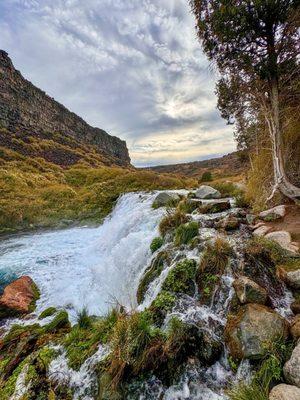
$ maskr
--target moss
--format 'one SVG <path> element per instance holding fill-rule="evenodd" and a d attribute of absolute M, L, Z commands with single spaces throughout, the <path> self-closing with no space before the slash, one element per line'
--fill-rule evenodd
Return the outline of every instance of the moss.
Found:
<path fill-rule="evenodd" d="M 39 351 L 38 356 L 38 361 L 41 365 L 41 367 L 47 370 L 51 362 L 57 357 L 58 353 L 56 350 L 47 346 L 45 346 Z"/>
<path fill-rule="evenodd" d="M 154 322 L 158 325 L 161 325 L 167 314 L 167 313 L 171 311 L 175 304 L 176 300 L 176 299 L 175 295 L 167 291 L 164 290 L 160 292 L 152 303 L 149 309 L 152 314 Z"/>
<path fill-rule="evenodd" d="M 157 278 L 161 273 L 164 267 L 164 262 L 165 264 L 168 260 L 168 254 L 165 252 L 161 252 L 155 257 L 150 266 L 145 272 L 143 276 L 140 281 L 137 291 L 137 300 L 139 305 L 142 301 L 143 303 L 144 298 L 149 286 L 153 280 Z"/>
<path fill-rule="evenodd" d="M 193 221 L 179 226 L 176 230 L 174 240 L 175 245 L 178 246 L 184 244 L 189 244 L 193 238 L 197 236 L 199 232 L 199 226 L 197 222 Z"/>
<path fill-rule="evenodd" d="M 162 290 L 164 290 L 175 293 L 185 293 L 190 295 L 194 294 L 195 287 L 194 282 L 196 270 L 196 264 L 195 260 L 189 259 L 185 259 L 177 264 L 176 266 L 171 269 L 166 278 L 162 286 Z"/>
<path fill-rule="evenodd" d="M 70 330 L 70 323 L 69 321 L 68 314 L 64 309 L 57 314 L 51 322 L 43 327 L 43 331 L 46 333 L 52 333 L 57 331 L 63 328 L 68 330 L 69 328 Z"/>
<path fill-rule="evenodd" d="M 163 238 L 159 237 L 157 237 L 153 239 L 151 243 L 150 248 L 151 252 L 153 253 L 159 249 L 163 244 L 164 242 Z"/>
<path fill-rule="evenodd" d="M 38 318 L 39 319 L 41 320 L 42 319 L 46 318 L 55 314 L 57 310 L 55 307 L 50 307 L 42 311 Z"/>
<path fill-rule="evenodd" d="M 13 394 L 15 390 L 16 381 L 17 381 L 19 375 L 28 362 L 27 358 L 21 362 L 6 381 L 2 387 L 0 387 L 0 396 L 1 400 L 9 400 Z"/>

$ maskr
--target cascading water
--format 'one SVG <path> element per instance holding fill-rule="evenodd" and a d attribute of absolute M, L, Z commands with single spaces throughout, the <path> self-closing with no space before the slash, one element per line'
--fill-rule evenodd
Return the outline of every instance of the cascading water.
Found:
<path fill-rule="evenodd" d="M 50 306 L 63 307 L 68 309 L 71 319 L 75 317 L 77 311 L 85 307 L 91 315 L 102 315 L 117 302 L 127 307 L 136 306 L 135 293 L 140 273 L 151 257 L 149 247 L 152 239 L 158 234 L 157 225 L 164 211 L 161 209 L 155 210 L 151 207 L 155 194 L 135 193 L 122 195 L 113 212 L 99 228 L 85 227 L 18 236 L 14 236 L 0 243 L 0 274 L 5 278 L 27 275 L 31 276 L 38 286 L 41 292 L 41 297 L 37 304 L 36 314 Z"/>

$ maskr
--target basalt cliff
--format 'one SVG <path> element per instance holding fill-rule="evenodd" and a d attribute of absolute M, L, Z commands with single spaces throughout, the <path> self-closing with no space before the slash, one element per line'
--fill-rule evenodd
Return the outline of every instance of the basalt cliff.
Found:
<path fill-rule="evenodd" d="M 24 156 L 35 157 L 41 157 L 50 162 L 62 166 L 69 166 L 82 161 L 91 165 L 109 165 L 130 166 L 130 160 L 126 143 L 118 138 L 110 135 L 102 129 L 91 127 L 81 118 L 56 101 L 23 77 L 21 73 L 17 71 L 8 55 L 5 51 L 0 49 L 0 147 L 16 152 Z"/>

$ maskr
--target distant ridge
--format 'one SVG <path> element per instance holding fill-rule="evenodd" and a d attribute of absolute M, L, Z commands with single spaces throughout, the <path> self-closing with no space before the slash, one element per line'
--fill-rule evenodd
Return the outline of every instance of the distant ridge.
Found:
<path fill-rule="evenodd" d="M 95 162 L 110 165 L 130 166 L 130 160 L 126 142 L 116 137 L 110 135 L 102 129 L 91 127 L 81 118 L 56 101 L 23 77 L 20 72 L 15 69 L 11 60 L 5 51 L 0 50 L 0 128 L 4 128 L 0 133 L 0 145 L 28 156 L 39 156 L 58 165 L 66 166 L 78 163 L 82 158 L 89 163 L 88 153 L 97 153 L 95 157 L 90 157 L 91 163 Z M 24 145 L 20 142 L 27 143 L 29 137 L 41 143 L 41 148 L 35 155 L 33 146 Z"/>
<path fill-rule="evenodd" d="M 225 175 L 237 175 L 241 173 L 246 170 L 247 164 L 247 159 L 244 153 L 240 151 L 236 151 L 223 156 L 218 157 L 200 161 L 156 166 L 145 168 L 147 169 L 161 173 L 171 173 L 195 178 L 199 178 L 203 173 L 207 171 L 216 172 L 221 172 Z"/>

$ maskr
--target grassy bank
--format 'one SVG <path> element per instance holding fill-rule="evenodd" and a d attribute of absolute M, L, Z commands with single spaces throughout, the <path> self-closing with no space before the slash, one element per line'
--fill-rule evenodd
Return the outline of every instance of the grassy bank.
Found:
<path fill-rule="evenodd" d="M 110 212 L 118 197 L 123 193 L 142 190 L 171 189 L 196 186 L 196 181 L 175 176 L 146 171 L 139 171 L 132 169 L 102 166 L 92 167 L 84 163 L 78 163 L 68 168 L 64 168 L 48 162 L 41 158 L 25 157 L 13 151 L 2 148 L 0 154 L 0 233 L 43 227 L 54 227 L 60 224 L 67 224 L 72 221 L 79 222 L 99 222 Z"/>

